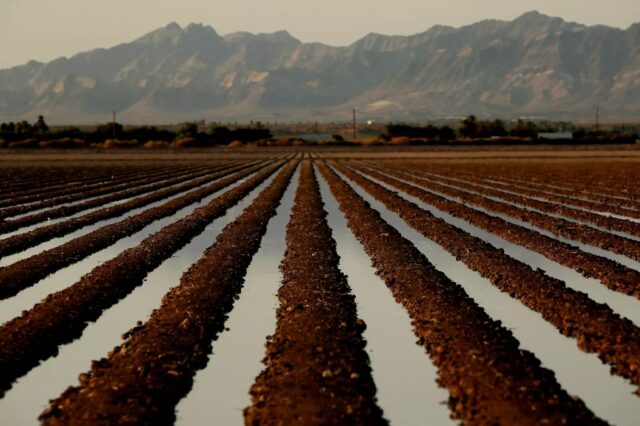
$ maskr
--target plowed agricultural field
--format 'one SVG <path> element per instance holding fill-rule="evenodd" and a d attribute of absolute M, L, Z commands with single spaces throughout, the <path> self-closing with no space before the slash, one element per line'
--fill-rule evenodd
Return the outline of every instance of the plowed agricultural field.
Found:
<path fill-rule="evenodd" d="M 197 424 L 484 425 L 639 424 L 640 412 L 640 159 L 635 152 L 536 152 L 417 155 L 411 152 L 266 150 L 212 155 L 128 154 L 70 158 L 34 155 L 0 160 L 0 425 Z"/>

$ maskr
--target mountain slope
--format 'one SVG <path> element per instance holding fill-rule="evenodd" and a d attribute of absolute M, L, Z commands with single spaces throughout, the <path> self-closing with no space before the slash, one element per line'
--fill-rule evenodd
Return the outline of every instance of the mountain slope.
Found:
<path fill-rule="evenodd" d="M 45 115 L 51 122 L 78 123 L 104 121 L 114 109 L 125 122 L 165 122 L 191 118 L 222 119 L 341 119 L 354 107 L 371 119 L 416 119 L 467 114 L 512 116 L 531 115 L 557 119 L 590 117 L 597 103 L 610 118 L 640 118 L 640 23 L 623 30 L 601 26 L 589 27 L 530 12 L 511 22 L 490 20 L 459 28 L 436 26 L 423 33 L 405 37 L 370 34 L 348 46 L 334 47 L 316 43 L 302 43 L 285 31 L 269 34 L 235 33 L 220 37 L 211 27 L 195 24 L 182 28 L 173 22 L 132 42 L 58 59 L 46 64 L 33 61 L 22 66 L 0 71 L 0 121 Z"/>

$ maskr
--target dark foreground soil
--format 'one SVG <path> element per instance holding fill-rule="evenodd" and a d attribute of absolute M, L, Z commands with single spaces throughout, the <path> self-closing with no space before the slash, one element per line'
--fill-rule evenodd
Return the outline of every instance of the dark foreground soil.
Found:
<path fill-rule="evenodd" d="M 164 189 L 118 204 L 104 208 L 54 224 L 38 227 L 30 231 L 14 235 L 0 240 L 0 256 L 6 256 L 14 254 L 54 238 L 65 235 L 86 226 L 105 220 L 121 216 L 132 210 L 144 207 L 150 204 L 199 187 L 205 185 L 214 179 L 229 175 L 238 168 L 231 166 L 225 168 L 221 171 L 183 183 L 179 185 Z"/>
<path fill-rule="evenodd" d="M 578 248 L 530 229 L 514 224 L 495 216 L 467 207 L 467 205 L 475 205 L 488 210 L 505 213 L 506 209 L 519 209 L 508 205 L 442 185 L 432 183 L 408 173 L 403 173 L 399 168 L 387 169 L 386 173 L 395 178 L 411 183 L 420 187 L 416 188 L 369 169 L 357 168 L 358 170 L 414 196 L 426 203 L 513 243 L 520 245 L 537 252 L 558 263 L 576 270 L 587 278 L 596 278 L 611 289 L 640 298 L 640 272 L 622 265 L 610 259 L 579 250 Z M 460 202 L 452 201 L 446 198 L 420 188 L 435 191 L 460 200 Z"/>
<path fill-rule="evenodd" d="M 541 313 L 543 318 L 555 326 L 562 334 L 575 339 L 580 349 L 597 354 L 600 359 L 611 366 L 611 371 L 631 380 L 636 386 L 640 386 L 640 329 L 627 319 L 615 314 L 608 305 L 595 302 L 585 294 L 567 287 L 565 283 L 512 258 L 502 250 L 449 224 L 378 184 L 344 167 L 338 169 L 363 188 L 392 211 L 396 212 L 407 223 L 426 237 L 437 243 L 470 268 L 489 280 L 494 285 L 531 309 Z"/>
<path fill-rule="evenodd" d="M 602 212 L 615 214 L 638 219 L 640 216 L 640 211 L 618 205 L 615 198 L 609 197 L 604 200 L 590 200 L 586 198 L 586 194 L 582 194 L 578 189 L 571 192 L 564 191 L 560 192 L 557 188 L 542 187 L 533 185 L 527 186 L 522 183 L 506 180 L 497 180 L 493 179 L 489 181 L 480 178 L 476 176 L 457 173 L 452 176 L 462 180 L 482 185 L 488 185 L 494 188 L 504 190 L 542 199 L 564 204 L 570 207 L 577 206 L 585 209 Z"/>
<path fill-rule="evenodd" d="M 155 207 L 151 208 L 113 224 L 107 225 L 60 245 L 9 265 L 0 269 L 0 299 L 8 298 L 62 268 L 75 263 L 123 238 L 133 234 L 156 220 L 169 216 L 183 208 L 193 204 L 251 174 L 266 166 L 263 164 L 249 167 L 222 179 Z M 220 172 L 220 177 L 231 174 L 233 170 Z"/>
<path fill-rule="evenodd" d="M 74 284 L 49 296 L 31 309 L 0 327 L 0 340 L 5 343 L 0 349 L 0 394 L 11 386 L 11 382 L 27 372 L 41 361 L 56 354 L 59 346 L 80 337 L 88 322 L 97 320 L 103 311 L 119 301 L 141 284 L 148 274 L 202 231 L 212 221 L 223 214 L 271 175 L 280 165 L 275 163 L 238 186 L 216 198 L 205 206 L 198 208 L 191 214 L 165 227 L 145 239 L 137 246 L 123 252 L 111 260 L 97 267 Z"/>
<path fill-rule="evenodd" d="M 312 425 L 345 424 L 352 425 L 375 425 L 386 424 L 375 398 L 376 389 L 371 374 L 368 357 L 364 349 L 365 343 L 361 334 L 365 327 L 364 322 L 357 318 L 355 300 L 344 276 L 338 268 L 339 259 L 323 207 L 317 182 L 309 162 L 304 161 L 292 214 L 286 233 L 287 245 L 285 257 L 281 264 L 283 282 L 278 294 L 280 305 L 278 309 L 276 331 L 267 344 L 266 369 L 259 375 L 251 389 L 252 405 L 245 410 L 245 424 L 250 425 L 280 425 L 289 424 Z"/>
<path fill-rule="evenodd" d="M 289 164 L 236 220 L 225 227 L 212 247 L 207 250 L 202 258 L 183 275 L 179 286 L 173 288 L 163 299 L 161 307 L 153 312 L 148 322 L 132 330 L 124 343 L 112 351 L 107 358 L 94 363 L 90 372 L 80 377 L 80 386 L 69 388 L 41 415 L 40 420 L 46 425 L 95 424 L 130 424 L 171 425 L 175 420 L 175 406 L 191 387 L 194 373 L 206 365 L 208 356 L 212 349 L 212 342 L 224 328 L 224 324 L 243 285 L 244 276 L 253 256 L 258 250 L 269 220 L 273 216 L 295 169 L 295 164 Z"/>
<path fill-rule="evenodd" d="M 612 230 L 635 236 L 640 236 L 640 224 L 635 222 L 604 215 L 571 207 L 567 205 L 549 202 L 528 197 L 520 191 L 517 193 L 512 193 L 501 188 L 496 188 L 499 186 L 485 183 L 480 184 L 466 180 L 453 179 L 446 177 L 434 176 L 430 174 L 429 179 L 463 188 L 470 191 L 479 192 L 487 196 L 495 197 L 504 201 L 555 216 L 559 216 L 571 221 L 602 228 L 606 230 Z"/>
<path fill-rule="evenodd" d="M 166 168 L 158 165 L 154 167 L 140 167 L 130 163 L 127 165 L 100 167 L 97 170 L 89 167 L 45 167 L 34 169 L 9 169 L 14 176 L 0 190 L 0 208 L 21 203 L 38 202 L 44 197 L 51 198 L 63 197 L 85 189 L 115 184 L 147 174 L 151 171 Z M 20 179 L 22 173 L 27 175 Z"/>
<path fill-rule="evenodd" d="M 178 173 L 172 172 L 130 181 L 116 188 L 103 188 L 99 193 L 89 190 L 80 192 L 74 201 L 83 200 L 87 198 L 91 199 L 70 205 L 59 205 L 46 202 L 26 205 L 15 207 L 23 207 L 17 214 L 24 214 L 47 207 L 53 207 L 17 218 L 10 218 L 0 222 L 0 233 L 7 233 L 21 228 L 53 219 L 69 216 L 93 208 L 103 206 L 109 203 L 134 197 L 140 195 L 149 193 L 212 173 L 218 170 L 223 166 L 219 166 L 198 170 L 192 170 L 188 172 Z"/>
<path fill-rule="evenodd" d="M 178 167 L 167 170 L 162 169 L 149 171 L 131 176 L 127 176 L 116 179 L 103 181 L 93 185 L 86 185 L 79 188 L 74 188 L 68 195 L 54 196 L 44 193 L 36 197 L 35 201 L 25 203 L 15 200 L 12 206 L 0 209 L 0 218 L 6 218 L 17 215 L 25 214 L 35 210 L 58 206 L 67 203 L 76 202 L 85 198 L 109 194 L 129 188 L 165 178 L 165 179 L 178 177 L 182 175 L 187 175 L 211 168 L 216 167 L 215 163 L 207 166 Z"/>
<path fill-rule="evenodd" d="M 244 284 L 244 277 L 297 166 L 280 160 L 302 159 L 301 180 L 289 226 L 275 333 L 266 339 L 265 368 L 250 389 L 252 401 L 243 414 L 247 425 L 314 424 L 386 424 L 377 402 L 363 334 L 365 324 L 358 320 L 355 301 L 342 273 L 311 164 L 316 164 L 380 277 L 398 303 L 408 311 L 418 343 L 426 351 L 424 361 L 436 367 L 439 385 L 448 391 L 451 417 L 465 425 L 604 424 L 581 400 L 568 394 L 540 361 L 499 322 L 490 317 L 464 290 L 429 262 L 430 252 L 421 252 L 365 202 L 395 212 L 419 233 L 440 245 L 458 260 L 455 266 L 478 271 L 478 285 L 494 291 L 493 285 L 513 298 L 514 306 L 534 311 L 618 376 L 609 378 L 630 394 L 640 382 L 640 332 L 637 326 L 564 283 L 490 245 L 484 234 L 479 239 L 431 214 L 431 205 L 503 239 L 522 245 L 623 293 L 639 296 L 640 271 L 589 253 L 586 244 L 619 254 L 613 259 L 640 256 L 640 243 L 603 228 L 633 231 L 638 225 L 619 217 L 614 220 L 581 213 L 578 207 L 634 217 L 640 216 L 640 152 L 531 152 L 383 150 L 274 149 L 155 152 L 0 154 L 0 230 L 18 229 L 45 218 L 45 211 L 72 221 L 14 240 L 0 240 L 0 255 L 33 246 L 42 238 L 67 235 L 66 243 L 0 268 L 0 298 L 3 303 L 24 303 L 19 291 L 36 284 L 46 293 L 48 281 L 39 280 L 143 229 L 155 233 L 80 277 L 71 278 L 67 286 L 0 326 L 0 397 L 23 392 L 13 381 L 30 373 L 41 362 L 49 365 L 64 344 L 75 345 L 90 322 L 100 319 L 139 286 L 154 286 L 146 277 L 225 212 L 237 219 L 220 233 L 213 244 L 164 297 L 147 322 L 128 331 L 119 345 L 97 362 L 52 403 L 39 419 L 46 425 L 133 424 L 165 425 L 174 423 L 176 403 L 189 392 L 197 370 L 220 361 L 210 355 Z M 134 214 L 100 205 L 114 200 L 150 195 L 166 197 L 153 208 L 144 202 Z M 265 188 L 244 211 L 228 210 L 261 185 Z M 164 191 L 169 181 L 181 185 L 192 178 L 204 180 L 173 195 Z M 94 219 L 113 218 L 115 223 L 85 228 L 71 239 L 70 233 Z M 194 212 L 173 218 L 161 229 L 156 222 L 186 207 Z M 214 409 L 205 409 L 212 423 L 221 422 Z M 557 210 L 553 203 L 577 204 L 576 208 Z M 506 190 L 515 193 L 507 199 L 492 199 Z M 216 198 L 205 205 L 201 201 L 218 190 Z M 600 221 L 601 230 L 589 225 L 591 218 Z M 555 218 L 556 213 L 575 215 L 568 219 Z M 421 395 L 414 395 L 409 402 L 420 404 Z M 599 392 L 605 401 L 618 397 Z M 412 202 L 411 194 L 430 206 Z M 39 388 L 27 397 L 41 398 Z M 584 244 L 564 243 L 564 237 Z M 429 424 L 429 417 L 415 421 Z"/>
<path fill-rule="evenodd" d="M 453 417 L 474 425 L 516 424 L 529 425 L 552 424 L 603 424 L 581 402 L 567 394 L 556 381 L 552 372 L 541 367 L 540 362 L 534 355 L 521 349 L 518 342 L 509 331 L 493 320 L 456 284 L 439 271 L 407 240 L 388 224 L 348 185 L 324 165 L 321 170 L 347 219 L 348 225 L 371 258 L 374 266 L 395 297 L 408 310 L 416 334 L 437 368 L 439 383 L 450 392 L 449 404 Z"/>

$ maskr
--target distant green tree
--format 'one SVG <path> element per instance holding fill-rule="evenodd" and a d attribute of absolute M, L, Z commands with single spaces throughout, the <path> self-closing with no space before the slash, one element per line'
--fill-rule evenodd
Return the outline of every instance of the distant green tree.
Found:
<path fill-rule="evenodd" d="M 219 126 L 215 125 L 217 126 L 210 127 L 209 132 L 214 143 L 219 144 L 227 144 L 233 140 L 233 135 L 231 131 L 228 127 L 223 126 Z"/>
<path fill-rule="evenodd" d="M 195 122 L 186 122 L 181 125 L 179 132 L 179 135 L 184 136 L 194 137 L 197 136 L 198 132 L 198 124 Z"/>
<path fill-rule="evenodd" d="M 439 129 L 435 126 L 431 124 L 429 124 L 422 128 L 421 136 L 426 139 L 436 139 L 438 135 Z"/>
<path fill-rule="evenodd" d="M 449 141 L 457 139 L 456 138 L 456 134 L 454 130 L 454 129 L 447 125 L 444 125 L 438 129 L 438 139 L 445 141 Z"/>
<path fill-rule="evenodd" d="M 111 138 L 115 136 L 117 138 L 121 137 L 124 131 L 123 124 L 110 122 L 108 123 L 97 126 L 96 130 L 92 136 L 92 140 L 96 139 L 101 141 L 106 138 Z"/>
<path fill-rule="evenodd" d="M 385 133 L 389 138 L 394 137 L 408 137 L 414 139 L 434 139 L 437 137 L 439 129 L 431 124 L 424 126 L 416 126 L 404 124 L 394 124 L 390 123 L 385 128 Z"/>
<path fill-rule="evenodd" d="M 30 123 L 29 123 L 25 120 L 16 123 L 15 132 L 19 134 L 27 134 L 32 132 L 33 128 Z"/>
<path fill-rule="evenodd" d="M 460 134 L 464 137 L 472 138 L 477 136 L 478 130 L 478 123 L 476 118 L 474 115 L 470 115 L 462 120 L 460 126 L 459 130 Z"/>
<path fill-rule="evenodd" d="M 505 136 L 508 134 L 503 121 L 499 119 L 494 119 L 496 120 L 491 121 L 488 125 L 490 136 L 496 136 L 500 137 Z"/>
<path fill-rule="evenodd" d="M 46 133 L 49 131 L 49 127 L 46 123 L 43 116 L 39 114 L 37 122 L 34 124 L 33 128 L 36 132 L 41 134 Z"/>
<path fill-rule="evenodd" d="M 533 138 L 537 137 L 538 131 L 537 127 L 535 123 L 530 121 L 523 121 L 522 119 L 518 119 L 511 127 L 510 134 L 511 136 L 520 137 Z"/>
<path fill-rule="evenodd" d="M 2 131 L 4 133 L 8 133 L 12 134 L 15 133 L 16 129 L 15 123 L 14 122 L 11 122 L 7 123 L 2 123 L 0 126 L 0 131 Z"/>

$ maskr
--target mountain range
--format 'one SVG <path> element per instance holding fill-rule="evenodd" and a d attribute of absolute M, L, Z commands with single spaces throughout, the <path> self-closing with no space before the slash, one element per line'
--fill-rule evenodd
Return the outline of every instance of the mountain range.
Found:
<path fill-rule="evenodd" d="M 591 118 L 598 104 L 604 117 L 626 120 L 640 119 L 640 23 L 625 30 L 603 26 L 586 26 L 530 11 L 512 21 L 487 20 L 459 28 L 436 26 L 410 37 L 369 34 L 349 46 L 335 47 L 317 43 L 303 43 L 284 31 L 267 34 L 241 32 L 220 36 L 212 27 L 194 23 L 184 28 L 173 22 L 136 40 L 107 49 L 97 49 L 46 63 L 34 62 L 0 71 L 0 121 L 34 118 L 41 113 L 49 122 L 82 124 L 108 121 L 115 109 L 120 121 L 130 123 L 165 123 L 190 119 L 227 120 L 349 120 L 352 108 L 356 108 L 361 119 L 414 121 L 471 114 L 509 118 L 526 116 L 559 120 Z"/>

